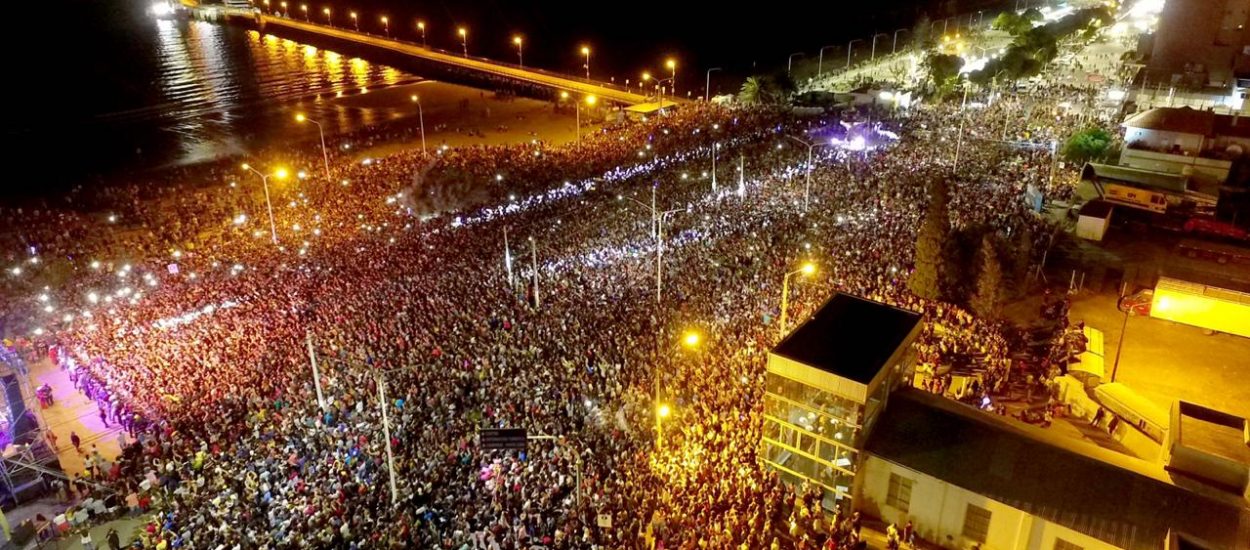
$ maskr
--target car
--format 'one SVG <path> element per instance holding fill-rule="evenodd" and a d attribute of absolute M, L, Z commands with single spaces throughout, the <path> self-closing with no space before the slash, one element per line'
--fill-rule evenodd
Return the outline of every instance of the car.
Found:
<path fill-rule="evenodd" d="M 1117 309 L 1122 312 L 1132 316 L 1149 316 L 1150 314 L 1154 291 L 1152 289 L 1146 288 L 1120 298 L 1117 304 Z"/>

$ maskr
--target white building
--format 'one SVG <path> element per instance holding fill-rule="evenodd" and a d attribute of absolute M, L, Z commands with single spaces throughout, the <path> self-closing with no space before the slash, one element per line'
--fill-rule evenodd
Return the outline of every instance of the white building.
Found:
<path fill-rule="evenodd" d="M 866 441 L 863 464 L 857 476 L 855 507 L 869 516 L 902 525 L 912 520 L 919 537 L 947 548 L 1059 550 L 1123 549 L 1132 550 L 1207 549 L 1250 549 L 1250 509 L 1243 494 L 1198 482 L 1183 474 L 1170 472 L 1160 463 L 1147 462 L 980 411 L 910 387 L 895 392 Z"/>

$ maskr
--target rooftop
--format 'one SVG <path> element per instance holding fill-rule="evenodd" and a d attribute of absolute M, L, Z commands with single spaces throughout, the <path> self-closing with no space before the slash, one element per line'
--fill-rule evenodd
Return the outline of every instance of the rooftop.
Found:
<path fill-rule="evenodd" d="M 1220 136 L 1241 137 L 1250 137 L 1250 117 L 1217 114 L 1210 111 L 1195 110 L 1189 107 L 1159 107 L 1138 113 L 1123 122 L 1124 127 L 1192 134 L 1210 137 Z"/>
<path fill-rule="evenodd" d="M 908 388 L 897 390 L 866 441 L 867 452 L 1120 547 L 1132 550 L 1159 550 L 1170 530 L 1200 538 L 1219 548 L 1245 548 L 1250 542 L 1250 512 L 1244 500 L 1225 494 L 1198 492 L 1172 482 L 1162 467 L 1030 426 L 1023 426 L 919 390 Z"/>
<path fill-rule="evenodd" d="M 833 296 L 809 319 L 785 338 L 772 352 L 777 355 L 865 385 L 870 384 L 893 354 L 904 344 L 921 321 L 920 314 L 839 292 Z"/>

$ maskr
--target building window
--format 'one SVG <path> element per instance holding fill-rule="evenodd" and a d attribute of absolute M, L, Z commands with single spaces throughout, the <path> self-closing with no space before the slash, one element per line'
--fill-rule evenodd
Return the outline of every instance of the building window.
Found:
<path fill-rule="evenodd" d="M 892 472 L 889 478 L 889 483 L 886 500 L 886 504 L 899 510 L 905 513 L 909 511 L 910 498 L 913 482 L 913 480 L 902 477 Z"/>
<path fill-rule="evenodd" d="M 1054 550 L 1085 550 L 1080 546 L 1078 545 L 1059 538 L 1056 538 L 1054 546 Z"/>
<path fill-rule="evenodd" d="M 965 519 L 963 527 L 962 534 L 965 538 L 982 544 L 986 543 L 991 517 L 990 511 L 972 504 L 968 504 L 966 510 Z"/>

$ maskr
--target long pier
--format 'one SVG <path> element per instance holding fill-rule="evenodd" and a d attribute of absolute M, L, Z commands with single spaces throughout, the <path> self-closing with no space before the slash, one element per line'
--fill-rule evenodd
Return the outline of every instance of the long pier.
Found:
<path fill-rule="evenodd" d="M 593 95 L 603 100 L 629 106 L 655 102 L 655 99 L 632 91 L 625 87 L 501 62 L 483 58 L 468 56 L 379 36 L 282 17 L 256 13 L 253 18 L 263 31 L 271 27 L 281 27 L 302 33 L 322 36 L 327 38 L 421 59 L 425 61 L 442 64 L 528 84 L 541 86 L 582 95 Z M 665 106 L 685 101 L 679 98 L 664 97 Z"/>

